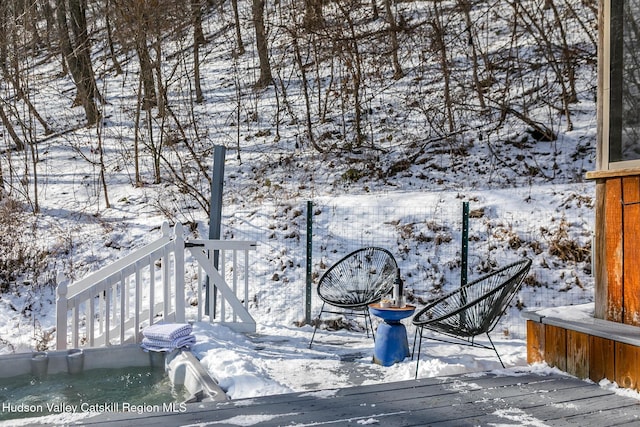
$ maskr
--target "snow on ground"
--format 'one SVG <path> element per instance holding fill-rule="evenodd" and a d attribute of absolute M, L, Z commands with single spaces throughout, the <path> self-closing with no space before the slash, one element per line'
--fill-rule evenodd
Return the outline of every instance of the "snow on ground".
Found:
<path fill-rule="evenodd" d="M 566 232 L 568 241 L 583 249 L 589 248 L 593 219 L 594 184 L 583 180 L 584 172 L 593 168 L 595 140 L 594 66 L 584 66 L 580 72 L 580 101 L 574 105 L 573 130 L 564 132 L 561 116 L 552 124 L 560 130 L 557 142 L 530 141 L 522 124 L 507 124 L 490 135 L 471 135 L 460 139 L 467 155 L 459 159 L 445 142 L 425 145 L 424 162 L 374 180 L 375 174 L 348 183 L 343 176 L 351 168 L 378 168 L 381 174 L 405 159 L 413 140 L 423 145 L 425 117 L 407 110 L 403 97 L 414 76 L 410 75 L 370 105 L 389 105 L 373 109 L 379 123 L 390 123 L 374 140 L 386 157 L 362 155 L 358 162 L 338 154 L 334 158 L 298 144 L 300 128 L 281 126 L 279 142 L 263 130 L 273 130 L 273 97 L 247 89 L 242 100 L 229 87 L 230 69 L 255 70 L 251 58 L 241 64 L 213 48 L 201 66 L 208 101 L 194 112 L 209 133 L 205 142 L 228 146 L 223 217 L 225 238 L 258 239 L 260 246 L 253 266 L 255 303 L 250 310 L 258 325 L 256 334 L 241 336 L 220 325 L 195 323 L 197 342 L 193 350 L 233 399 L 296 391 L 309 391 L 414 378 L 416 362 L 409 360 L 386 368 L 371 363 L 373 340 L 356 331 L 320 331 L 310 350 L 311 326 L 294 326 L 301 320 L 302 292 L 295 294 L 286 285 L 304 287 L 304 268 L 299 267 L 304 245 L 302 225 L 295 213 L 310 199 L 330 212 L 350 212 L 348 236 L 337 236 L 333 231 L 317 236 L 319 249 L 314 260 L 314 272 L 319 273 L 355 245 L 378 241 L 388 233 L 394 237 L 385 243 L 398 255 L 408 291 L 427 297 L 434 282 L 456 285 L 441 272 L 456 260 L 460 229 L 451 216 L 440 216 L 445 207 L 454 205 L 456 221 L 459 203 L 468 201 L 485 215 L 475 222 L 471 267 L 478 268 L 489 259 L 503 263 L 525 254 L 534 258 L 530 283 L 518 302 L 528 308 L 593 302 L 593 284 L 588 261 L 565 262 L 550 253 L 550 241 Z M 125 78 L 136 73 L 136 63 L 128 61 L 126 74 L 104 79 L 104 93 L 114 101 L 107 104 L 102 137 L 106 148 L 107 186 L 111 207 L 106 209 L 97 166 L 96 129 L 68 130 L 83 121 L 81 112 L 69 108 L 73 91 L 70 79 L 34 79 L 44 83 L 35 102 L 60 135 L 38 142 L 40 214 L 28 218 L 38 235 L 33 244 L 53 255 L 54 262 L 46 267 L 47 284 L 34 287 L 23 283 L 0 296 L 0 354 L 51 348 L 55 322 L 53 282 L 58 271 L 77 280 L 159 237 L 159 228 L 164 220 L 193 222 L 200 236 L 206 235 L 208 219 L 201 209 L 186 205 L 176 190 L 166 183 L 151 185 L 152 163 L 149 154 L 142 157 L 143 186 L 133 186 L 130 154 L 136 79 Z M 526 369 L 525 335 L 511 332 L 519 322 L 519 309 L 511 308 L 505 328 L 492 335 L 507 369 L 503 370 L 492 351 L 424 341 L 418 377 L 498 370 L 508 376 L 511 368 Z M 452 240 L 447 252 L 431 242 L 430 219 L 437 219 Z M 258 118 L 236 126 L 231 119 L 239 102 L 253 105 Z M 365 206 L 384 208 L 382 220 L 372 221 L 361 213 Z M 318 214 L 317 230 L 328 229 L 331 220 Z M 55 63 L 36 71 L 44 76 L 54 75 Z M 411 215 L 418 206 L 429 215 L 415 220 Z M 214 15 L 207 17 L 211 29 L 222 22 Z M 411 226 L 416 238 L 400 235 Z M 409 326 L 409 345 L 413 345 L 413 330 Z M 275 270 L 280 273 L 280 281 L 272 280 Z M 243 140 L 234 140 L 239 127 Z M 414 7 L 414 3 L 401 3 L 398 7 Z M 244 234 L 247 228 L 262 234 Z M 314 300 L 313 315 L 320 309 Z M 528 173 L 538 167 L 540 174 Z"/>
<path fill-rule="evenodd" d="M 415 375 L 416 361 L 409 358 L 390 367 L 385 367 L 372 363 L 373 348 L 374 344 L 372 337 L 367 338 L 365 332 L 335 331 L 319 331 L 310 350 L 308 347 L 313 330 L 310 326 L 289 328 L 272 326 L 261 326 L 255 335 L 247 336 L 236 334 L 223 326 L 197 323 L 193 329 L 198 341 L 192 349 L 232 399 L 252 397 L 296 391 L 329 389 L 413 379 Z M 493 351 L 423 340 L 423 345 L 418 377 L 431 377 L 503 369 Z M 496 345 L 507 367 L 526 367 L 526 343 L 522 340 L 502 340 L 497 338 Z M 409 328 L 409 347 L 413 345 L 413 330 Z"/>

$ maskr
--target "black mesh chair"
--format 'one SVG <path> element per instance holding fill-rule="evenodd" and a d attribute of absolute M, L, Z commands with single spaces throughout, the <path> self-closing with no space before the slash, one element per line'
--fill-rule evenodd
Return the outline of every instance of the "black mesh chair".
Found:
<path fill-rule="evenodd" d="M 364 317 L 367 336 L 370 328 L 373 334 L 373 326 L 367 305 L 377 302 L 384 296 L 390 293 L 396 280 L 400 280 L 398 267 L 395 259 L 388 250 L 376 247 L 365 247 L 349 254 L 336 263 L 326 271 L 320 279 L 317 288 L 317 294 L 323 302 L 321 310 L 315 322 L 315 328 L 309 345 L 310 349 L 323 313 L 344 314 Z"/>
<path fill-rule="evenodd" d="M 499 321 L 511 301 L 518 291 L 530 268 L 531 260 L 523 259 L 488 274 L 463 286 L 452 292 L 430 303 L 414 315 L 412 322 L 416 328 L 413 347 L 413 353 L 415 353 L 416 340 L 418 340 L 418 351 L 416 367 L 416 377 L 417 377 L 423 333 L 427 330 L 438 333 L 446 338 L 441 338 L 430 334 L 429 338 L 439 341 L 467 345 L 489 349 L 493 349 L 503 367 L 504 365 L 489 335 Z M 490 345 L 486 345 L 475 341 L 475 337 L 483 334 L 488 337 Z"/>

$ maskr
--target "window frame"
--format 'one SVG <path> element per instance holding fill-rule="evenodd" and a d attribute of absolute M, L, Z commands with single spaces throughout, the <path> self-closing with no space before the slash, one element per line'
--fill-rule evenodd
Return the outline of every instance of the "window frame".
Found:
<path fill-rule="evenodd" d="M 636 168 L 640 168 L 640 158 L 636 159 L 615 161 L 610 161 L 611 143 L 611 131 L 612 113 L 618 114 L 612 118 L 619 121 L 622 110 L 622 106 L 620 103 L 616 108 L 612 108 L 612 95 L 616 97 L 616 93 L 612 93 L 612 74 L 616 73 L 620 74 L 613 79 L 614 82 L 622 80 L 623 67 L 621 65 L 617 70 L 612 70 L 612 49 L 616 48 L 612 44 L 612 15 L 611 6 L 612 0 L 602 1 L 603 11 L 603 21 L 604 21 L 602 42 L 604 48 L 601 54 L 603 62 L 602 71 L 602 110 L 603 114 L 602 127 L 601 167 L 606 170 L 615 170 Z M 622 91 L 620 87 L 615 88 L 615 90 Z M 617 96 L 622 97 L 619 93 Z"/>

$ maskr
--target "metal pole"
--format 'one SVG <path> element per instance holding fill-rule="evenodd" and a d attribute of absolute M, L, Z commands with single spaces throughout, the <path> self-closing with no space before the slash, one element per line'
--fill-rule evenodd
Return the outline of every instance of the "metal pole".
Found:
<path fill-rule="evenodd" d="M 306 289 L 305 312 L 305 318 L 306 324 L 311 324 L 311 309 L 312 287 L 312 233 L 313 211 L 313 201 L 307 201 L 306 242 Z"/>
<path fill-rule="evenodd" d="M 226 147 L 217 145 L 214 148 L 213 168 L 211 186 L 210 212 L 209 225 L 209 239 L 217 240 L 220 239 L 221 233 L 222 201 L 224 174 L 224 163 L 226 151 Z M 210 297 L 209 286 L 209 279 L 207 276 L 207 281 L 205 287 L 205 314 L 209 316 L 209 301 Z M 213 256 L 214 267 L 217 269 L 219 264 L 219 251 L 215 250 Z M 213 317 L 215 318 L 216 314 L 216 302 L 217 294 L 214 287 L 213 291 L 214 307 Z"/>
<path fill-rule="evenodd" d="M 468 243 L 469 235 L 468 237 L 469 225 L 469 202 L 463 202 L 462 227 L 462 232 L 461 263 L 461 286 L 466 286 L 468 279 Z"/>
<path fill-rule="evenodd" d="M 462 226 L 461 251 L 461 288 L 467 284 L 468 280 L 468 232 L 469 210 L 469 202 L 463 202 Z M 464 290 L 460 293 L 461 305 L 466 305 L 467 301 L 467 297 L 466 290 Z M 466 313 L 463 309 L 460 313 L 460 324 L 466 324 Z"/>

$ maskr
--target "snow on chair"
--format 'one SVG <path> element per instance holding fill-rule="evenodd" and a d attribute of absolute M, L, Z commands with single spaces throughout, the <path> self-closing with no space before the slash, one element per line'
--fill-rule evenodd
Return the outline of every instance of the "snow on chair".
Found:
<path fill-rule="evenodd" d="M 376 247 L 365 247 L 350 253 L 327 270 L 320 279 L 317 288 L 317 294 L 323 302 L 321 310 L 315 322 L 315 327 L 309 346 L 311 348 L 321 317 L 324 313 L 363 316 L 365 320 L 365 328 L 368 336 L 370 326 L 373 335 L 373 327 L 368 308 L 369 304 L 377 302 L 392 291 L 395 281 L 400 279 L 398 266 L 394 257 L 388 250 Z"/>
<path fill-rule="evenodd" d="M 504 364 L 489 334 L 495 327 L 511 301 L 518 291 L 530 268 L 531 260 L 525 258 L 492 272 L 461 287 L 433 301 L 416 313 L 413 318 L 412 323 L 416 328 L 413 347 L 413 353 L 415 353 L 416 340 L 419 333 L 417 361 L 415 376 L 417 377 L 423 333 L 425 329 L 445 336 L 445 339 L 429 336 L 433 340 L 466 345 L 494 350 L 504 369 Z M 485 333 L 489 340 L 490 346 L 476 342 L 474 338 Z"/>

